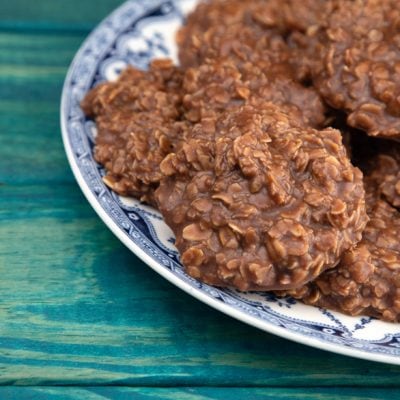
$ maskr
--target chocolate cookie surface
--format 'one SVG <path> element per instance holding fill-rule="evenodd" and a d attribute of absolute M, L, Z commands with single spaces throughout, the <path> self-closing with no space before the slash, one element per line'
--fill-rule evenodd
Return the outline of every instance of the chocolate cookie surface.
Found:
<path fill-rule="evenodd" d="M 238 63 L 259 59 L 262 52 L 264 60 L 270 59 L 274 61 L 274 64 L 287 61 L 288 57 L 287 46 L 279 30 L 274 28 L 270 29 L 254 17 L 256 10 L 268 3 L 261 0 L 246 2 L 239 0 L 219 0 L 215 1 L 203 2 L 198 5 L 194 12 L 189 15 L 185 25 L 179 31 L 177 37 L 180 61 L 183 67 L 199 66 L 209 59 L 231 59 Z"/>
<path fill-rule="evenodd" d="M 230 0 L 218 0 L 200 3 L 193 13 L 189 15 L 185 25 L 178 32 L 177 39 L 179 46 L 179 58 L 183 67 L 188 67 L 200 65 L 211 59 L 215 60 L 232 59 L 240 69 L 241 64 L 248 62 L 255 64 L 259 63 L 264 70 L 273 71 L 273 75 L 283 74 L 297 81 L 302 81 L 309 77 L 309 59 L 311 52 L 306 53 L 303 39 L 293 39 L 290 35 L 298 33 L 302 38 L 309 30 L 313 30 L 316 23 L 323 20 L 329 9 L 330 0 L 307 0 L 303 2 L 292 0 L 273 0 L 269 1 L 261 0 L 250 1 Z M 297 42 L 301 42 L 302 46 L 297 46 Z"/>
<path fill-rule="evenodd" d="M 161 171 L 170 178 L 163 179 L 155 194 L 158 206 L 168 224 L 176 234 L 176 245 L 181 255 L 181 261 L 190 275 L 207 283 L 222 286 L 233 286 L 242 290 L 263 290 L 296 288 L 318 276 L 321 272 L 337 264 L 343 252 L 360 240 L 362 231 L 366 224 L 365 203 L 361 172 L 350 163 L 338 131 L 331 129 L 320 131 L 304 126 L 273 104 L 257 101 L 219 115 L 204 118 L 194 126 L 181 150 L 166 157 L 161 165 Z"/>
<path fill-rule="evenodd" d="M 319 50 L 322 52 L 321 62 L 316 64 L 314 75 L 314 83 L 323 97 L 332 107 L 346 111 L 349 125 L 366 131 L 369 135 L 391 138 L 400 138 L 400 10 L 397 0 L 335 0 L 333 11 L 329 14 Z"/>
<path fill-rule="evenodd" d="M 363 233 L 363 239 L 354 249 L 347 251 L 338 267 L 326 272 L 314 281 L 303 288 L 290 293 L 293 297 L 298 298 L 308 304 L 337 310 L 352 315 L 367 315 L 377 317 L 389 321 L 400 321 L 400 243 L 399 239 L 400 225 L 400 213 L 385 201 L 374 195 L 367 196 L 369 221 Z"/>
<path fill-rule="evenodd" d="M 188 123 L 180 120 L 182 97 L 181 92 L 183 73 L 168 60 L 159 60 L 152 63 L 149 71 L 141 71 L 130 67 L 124 71 L 117 81 L 103 83 L 94 88 L 85 98 L 82 103 L 82 108 L 87 115 L 95 119 L 97 128 L 96 145 L 94 151 L 95 160 L 106 168 L 107 174 L 103 179 L 106 184 L 119 194 L 133 196 L 154 205 L 152 194 L 162 176 L 159 166 L 164 157 L 172 151 L 177 141 L 184 137 Z"/>
<path fill-rule="evenodd" d="M 316 127 L 322 126 L 325 121 L 325 107 L 318 93 L 312 88 L 307 88 L 296 82 L 285 74 L 277 74 L 263 67 L 261 62 L 256 64 L 245 63 L 238 67 L 232 59 L 219 60 L 211 60 L 197 67 L 193 67 L 186 70 L 183 83 L 183 104 L 185 111 L 185 117 L 192 122 L 197 122 L 204 117 L 216 116 L 220 113 L 230 109 L 234 109 L 249 102 L 268 101 L 280 106 L 282 110 L 291 114 L 291 116 L 308 125 Z"/>
<path fill-rule="evenodd" d="M 374 169 L 371 178 L 379 188 L 381 194 L 388 203 L 394 207 L 400 208 L 400 144 L 396 143 L 384 152 L 378 155 L 373 162 Z"/>
<path fill-rule="evenodd" d="M 249 102 L 257 102 L 259 98 L 272 101 L 304 123 L 319 126 L 324 122 L 324 106 L 318 94 L 312 89 L 306 88 L 283 76 L 279 78 L 269 76 L 261 71 L 257 66 L 250 64 L 242 67 L 242 74 L 231 60 L 212 62 L 184 71 L 174 66 L 167 60 L 159 60 L 152 63 L 149 71 L 140 71 L 131 67 L 124 71 L 117 81 L 100 84 L 87 95 L 82 103 L 84 112 L 96 121 L 97 131 L 95 151 L 95 159 L 106 168 L 107 174 L 104 178 L 105 183 L 119 194 L 133 196 L 154 205 L 153 193 L 162 178 L 162 174 L 159 168 L 161 161 L 171 152 L 178 150 L 192 124 L 206 117 L 216 116 L 223 112 L 237 108 Z"/>

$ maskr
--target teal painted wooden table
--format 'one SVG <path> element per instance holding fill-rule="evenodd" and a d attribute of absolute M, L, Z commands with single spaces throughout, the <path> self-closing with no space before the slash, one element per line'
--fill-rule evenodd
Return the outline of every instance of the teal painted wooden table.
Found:
<path fill-rule="evenodd" d="M 348 358 L 302 346 L 257 330 L 227 317 L 193 299 L 164 280 L 142 263 L 119 242 L 99 219 L 84 198 L 75 182 L 64 155 L 59 129 L 59 102 L 64 76 L 75 52 L 92 27 L 119 4 L 118 0 L 63 1 L 59 0 L 0 0 L 0 333 L 0 399 L 123 399 L 127 398 L 150 399 L 391 399 L 400 397 L 400 367 L 380 364 Z"/>

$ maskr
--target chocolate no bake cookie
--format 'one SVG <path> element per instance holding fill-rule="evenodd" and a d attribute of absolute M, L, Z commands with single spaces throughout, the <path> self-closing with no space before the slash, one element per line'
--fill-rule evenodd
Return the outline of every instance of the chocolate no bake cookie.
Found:
<path fill-rule="evenodd" d="M 262 0 L 257 0 L 249 2 L 238 0 L 219 0 L 200 3 L 193 13 L 189 15 L 185 25 L 179 31 L 177 37 L 179 48 L 179 57 L 182 67 L 198 66 L 211 59 L 220 60 L 228 58 L 234 60 L 237 64 L 258 59 L 262 56 L 264 60 L 269 59 L 275 64 L 281 61 L 287 61 L 289 55 L 285 41 L 278 29 L 270 29 L 253 17 L 256 11 L 267 3 Z"/>
<path fill-rule="evenodd" d="M 181 261 L 190 275 L 210 284 L 221 286 L 233 286 L 242 290 L 263 290 L 296 288 L 313 279 L 338 262 L 343 252 L 359 241 L 367 220 L 361 172 L 350 163 L 338 131 L 331 129 L 320 131 L 305 126 L 282 111 L 276 105 L 260 100 L 221 114 L 215 117 L 204 118 L 194 126 L 181 150 L 166 157 L 161 165 L 161 171 L 170 178 L 163 179 L 155 194 L 158 206 L 168 224 L 176 234 L 176 245 L 181 254 Z"/>
<path fill-rule="evenodd" d="M 318 278 L 303 288 L 289 293 L 293 297 L 298 298 L 307 304 L 334 309 L 352 315 L 368 315 L 390 321 L 400 321 L 400 242 L 399 238 L 400 226 L 400 212 L 381 198 L 379 187 L 373 179 L 367 178 L 365 182 L 367 193 L 367 205 L 368 215 L 370 219 L 363 233 L 363 237 L 356 247 L 346 252 L 337 267 L 324 273 Z"/>
<path fill-rule="evenodd" d="M 244 63 L 249 62 L 260 65 L 266 71 L 273 71 L 273 75 L 282 74 L 300 82 L 310 78 L 311 61 L 315 58 L 311 44 L 315 40 L 314 33 L 327 17 L 332 8 L 332 0 L 306 0 L 300 2 L 296 0 L 257 0 L 251 1 L 233 0 L 216 0 L 201 2 L 193 13 L 189 15 L 185 25 L 178 31 L 179 56 L 182 66 L 187 67 L 200 65 L 210 60 L 232 59 L 239 68 Z"/>
<path fill-rule="evenodd" d="M 325 100 L 333 107 L 347 112 L 349 125 L 364 130 L 370 135 L 400 139 L 400 9 L 398 0 L 335 0 L 335 6 L 327 21 L 327 26 L 321 37 L 321 44 L 318 50 L 322 53 L 321 62 L 315 64 L 314 83 Z"/>
<path fill-rule="evenodd" d="M 119 194 L 133 196 L 154 205 L 152 194 L 162 176 L 159 166 L 164 157 L 172 151 L 177 141 L 184 137 L 188 122 L 180 120 L 182 97 L 181 92 L 183 73 L 168 60 L 159 60 L 152 63 L 149 71 L 141 71 L 130 67 L 125 70 L 116 82 L 108 82 L 100 84 L 89 92 L 82 103 L 82 108 L 87 115 L 95 119 L 97 128 L 96 144 L 94 151 L 95 159 L 106 168 L 107 174 L 103 179 L 106 184 Z"/>
<path fill-rule="evenodd" d="M 260 99 L 274 103 L 303 123 L 315 127 L 321 127 L 325 121 L 325 107 L 318 93 L 312 88 L 307 88 L 296 82 L 285 74 L 279 74 L 262 67 L 260 63 L 256 64 L 248 63 L 244 64 L 239 68 L 232 59 L 219 60 L 211 60 L 197 67 L 188 68 L 185 73 L 183 83 L 183 106 L 185 110 L 185 117 L 192 122 L 197 122 L 206 116 L 215 116 L 222 112 L 233 109 L 250 102 L 256 102 Z"/>

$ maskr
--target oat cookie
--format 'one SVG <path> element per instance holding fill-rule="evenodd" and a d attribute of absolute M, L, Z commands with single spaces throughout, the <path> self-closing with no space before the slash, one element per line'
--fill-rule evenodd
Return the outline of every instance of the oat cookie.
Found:
<path fill-rule="evenodd" d="M 163 179 L 155 195 L 159 209 L 176 236 L 176 245 L 181 255 L 181 261 L 190 275 L 207 283 L 222 286 L 233 286 L 241 290 L 263 290 L 297 288 L 336 264 L 344 251 L 359 241 L 367 220 L 361 171 L 351 165 L 341 140 L 340 132 L 334 129 L 316 130 L 305 126 L 273 104 L 260 101 L 254 104 L 248 104 L 217 116 L 205 117 L 193 127 L 180 151 L 167 156 L 161 164 L 161 171 L 169 178 Z"/>
<path fill-rule="evenodd" d="M 390 138 L 400 138 L 400 9 L 398 0 L 335 0 L 335 7 L 327 20 L 327 26 L 322 36 L 322 45 L 320 49 L 322 53 L 321 62 L 316 64 L 314 75 L 314 84 L 324 98 L 332 107 L 343 110 L 348 114 L 348 121 L 349 125 L 366 131 L 369 135 Z"/>
<path fill-rule="evenodd" d="M 293 117 L 306 124 L 316 127 L 322 126 L 325 122 L 325 107 L 318 93 L 312 88 L 307 88 L 296 82 L 285 74 L 276 73 L 277 71 L 262 67 L 260 63 L 256 64 L 248 63 L 237 66 L 233 60 L 211 60 L 197 67 L 187 68 L 183 83 L 183 105 L 185 109 L 185 117 L 192 122 L 197 122 L 206 116 L 216 116 L 220 113 L 250 103 L 254 104 L 260 101 L 269 101 L 279 106 Z"/>
<path fill-rule="evenodd" d="M 303 81 L 310 78 L 311 61 L 315 56 L 310 42 L 315 42 L 315 33 L 326 18 L 332 8 L 330 0 L 306 0 L 300 2 L 296 0 L 257 0 L 253 1 L 229 0 L 215 0 L 200 3 L 194 12 L 188 16 L 187 23 L 178 31 L 177 39 L 179 46 L 179 56 L 181 64 L 185 67 L 200 65 L 209 59 L 232 59 L 239 67 L 243 62 L 259 63 L 266 70 L 275 70 L 274 74 L 283 74 L 297 81 Z"/>
<path fill-rule="evenodd" d="M 368 214 L 370 219 L 363 233 L 363 238 L 354 249 L 347 251 L 339 265 L 335 268 L 326 272 L 314 281 L 303 288 L 290 293 L 294 297 L 298 298 L 308 304 L 334 309 L 352 315 L 369 315 L 389 321 L 400 321 L 400 243 L 399 239 L 400 225 L 400 212 L 379 197 L 379 189 L 371 179 L 366 180 Z"/>
<path fill-rule="evenodd" d="M 179 31 L 177 37 L 180 61 L 183 67 L 199 66 L 209 59 L 219 59 L 230 58 L 238 64 L 247 61 L 253 61 L 259 58 L 260 53 L 264 52 L 263 59 L 269 58 L 276 63 L 282 60 L 286 61 L 288 57 L 287 45 L 278 29 L 268 28 L 254 18 L 255 11 L 267 3 L 262 0 L 249 1 L 233 0 L 218 0 L 200 3 L 193 13 L 189 15 L 186 23 Z"/>
<path fill-rule="evenodd" d="M 184 137 L 188 122 L 180 121 L 182 97 L 181 90 L 183 73 L 168 60 L 159 60 L 152 63 L 149 71 L 141 71 L 130 67 L 124 71 L 116 82 L 108 82 L 100 84 L 89 93 L 82 102 L 82 107 L 86 114 L 95 119 L 97 128 L 96 146 L 94 152 L 95 159 L 106 168 L 107 173 L 103 181 L 115 191 L 120 194 L 133 196 L 154 205 L 152 194 L 162 176 L 158 166 L 165 156 L 173 150 L 178 140 Z"/>

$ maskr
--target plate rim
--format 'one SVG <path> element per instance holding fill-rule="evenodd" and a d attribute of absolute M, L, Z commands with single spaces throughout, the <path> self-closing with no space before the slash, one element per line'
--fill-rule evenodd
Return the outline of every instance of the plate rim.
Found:
<path fill-rule="evenodd" d="M 71 81 L 73 71 L 82 55 L 85 48 L 97 32 L 101 30 L 107 20 L 118 14 L 129 3 L 140 4 L 146 0 L 127 0 L 117 7 L 97 24 L 86 37 L 75 54 L 69 66 L 63 84 L 60 105 L 60 120 L 62 141 L 69 165 L 78 184 L 86 199 L 102 221 L 122 243 L 150 268 L 172 284 L 203 303 L 241 322 L 285 339 L 321 350 L 361 359 L 400 366 L 400 358 L 394 355 L 375 353 L 336 343 L 331 343 L 315 337 L 307 336 L 301 333 L 290 331 L 285 328 L 257 318 L 216 299 L 182 280 L 168 269 L 163 267 L 154 260 L 123 232 L 121 228 L 106 212 L 91 190 L 84 178 L 72 151 L 73 147 L 69 137 L 67 125 L 67 117 L 64 113 L 68 95 L 68 87 Z"/>

